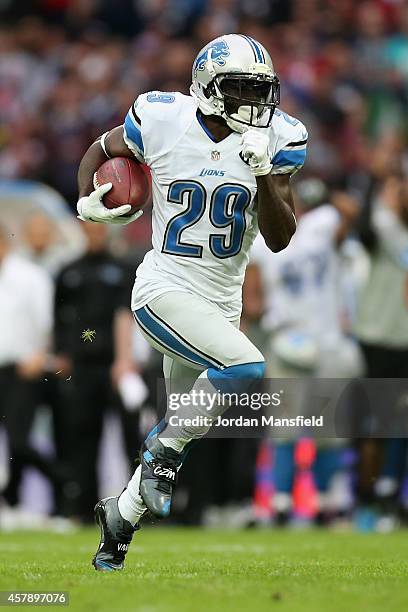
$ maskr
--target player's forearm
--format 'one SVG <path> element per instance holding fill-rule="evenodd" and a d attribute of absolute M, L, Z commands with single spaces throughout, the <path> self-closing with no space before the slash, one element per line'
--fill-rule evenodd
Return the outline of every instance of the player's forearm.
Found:
<path fill-rule="evenodd" d="M 257 185 L 258 209 L 258 223 L 260 231 L 268 248 L 274 252 L 278 252 L 286 248 L 296 230 L 296 223 L 293 212 L 293 208 L 284 196 L 279 186 L 280 178 L 271 174 L 256 177 Z"/>
<path fill-rule="evenodd" d="M 94 174 L 98 169 L 106 160 L 107 158 L 98 140 L 92 144 L 86 152 L 81 161 L 78 172 L 78 184 L 79 198 L 90 195 L 89 194 L 94 190 L 93 179 Z"/>
<path fill-rule="evenodd" d="M 93 181 L 94 174 L 106 160 L 105 159 L 119 156 L 132 158 L 137 161 L 132 152 L 128 147 L 124 140 L 123 133 L 123 124 L 114 128 L 107 133 L 103 142 L 104 150 L 102 146 L 103 137 L 94 142 L 89 148 L 82 159 L 79 167 L 78 176 L 78 180 L 79 198 L 89 195 L 94 190 Z"/>

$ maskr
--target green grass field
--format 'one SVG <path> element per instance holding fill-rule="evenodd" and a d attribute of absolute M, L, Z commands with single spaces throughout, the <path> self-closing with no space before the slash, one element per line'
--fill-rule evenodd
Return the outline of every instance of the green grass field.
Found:
<path fill-rule="evenodd" d="M 268 610 L 313 612 L 340 611 L 401 611 L 408 608 L 408 533 L 403 531 L 388 535 L 370 535 L 321 531 L 298 532 L 269 530 L 229 532 L 157 527 L 144 529 L 135 535 L 125 571 L 109 574 L 95 572 L 90 564 L 99 533 L 96 528 L 63 535 L 40 532 L 0 534 L 0 590 L 70 591 L 70 610 L 136 612 L 211 611 L 264 611 Z"/>

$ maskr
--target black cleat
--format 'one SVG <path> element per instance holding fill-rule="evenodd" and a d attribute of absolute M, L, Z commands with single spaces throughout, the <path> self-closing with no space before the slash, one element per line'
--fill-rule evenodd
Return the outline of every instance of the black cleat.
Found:
<path fill-rule="evenodd" d="M 142 448 L 141 455 L 141 464 L 142 468 L 139 492 L 144 502 L 149 511 L 156 517 L 162 519 L 168 517 L 170 512 L 172 493 L 177 480 L 177 472 L 182 462 L 183 457 L 183 453 L 178 453 L 174 449 L 164 446 L 157 437 L 151 437 L 146 440 Z"/>
<path fill-rule="evenodd" d="M 118 497 L 109 497 L 103 499 L 96 504 L 95 509 L 95 519 L 100 528 L 101 537 L 98 549 L 92 561 L 96 570 L 103 571 L 109 571 L 122 570 L 124 567 L 124 560 L 133 536 L 133 533 L 140 528 L 138 525 L 135 527 L 121 516 L 118 507 Z"/>

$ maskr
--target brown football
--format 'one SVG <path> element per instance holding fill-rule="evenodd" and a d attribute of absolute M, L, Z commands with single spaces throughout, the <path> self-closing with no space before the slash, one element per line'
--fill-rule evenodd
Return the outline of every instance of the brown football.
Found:
<path fill-rule="evenodd" d="M 129 204 L 133 207 L 126 216 L 131 215 L 148 204 L 151 198 L 150 177 L 148 168 L 126 157 L 115 157 L 108 160 L 101 165 L 95 174 L 94 181 L 95 188 L 108 182 L 112 183 L 112 188 L 103 197 L 103 203 L 108 209 L 116 208 L 125 204 Z"/>

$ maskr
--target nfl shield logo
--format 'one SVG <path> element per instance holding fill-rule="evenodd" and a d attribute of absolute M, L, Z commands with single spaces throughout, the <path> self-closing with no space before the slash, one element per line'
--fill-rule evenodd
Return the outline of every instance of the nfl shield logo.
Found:
<path fill-rule="evenodd" d="M 211 160 L 214 161 L 218 161 L 220 158 L 220 152 L 216 150 L 213 150 L 211 153 Z"/>

